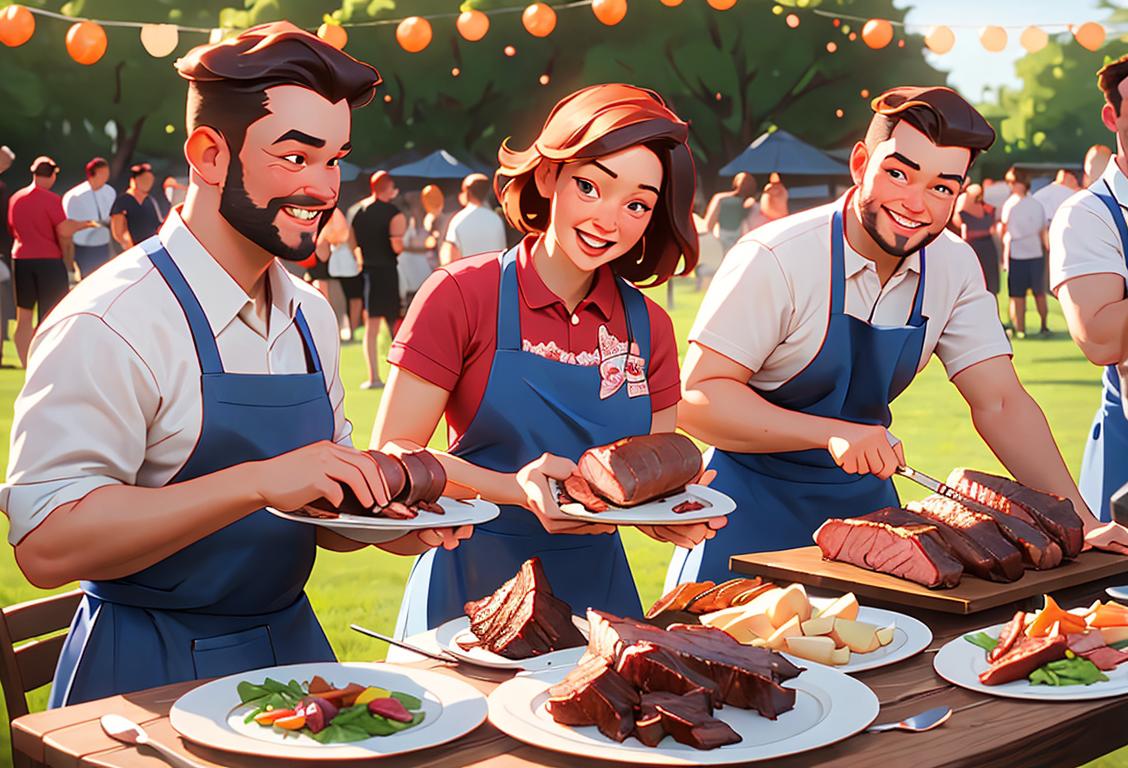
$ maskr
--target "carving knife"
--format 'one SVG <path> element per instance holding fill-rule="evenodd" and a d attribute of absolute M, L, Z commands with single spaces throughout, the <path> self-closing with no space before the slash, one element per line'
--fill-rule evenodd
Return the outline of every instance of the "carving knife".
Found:
<path fill-rule="evenodd" d="M 896 474 L 909 479 L 939 495 L 943 496 L 965 505 L 974 504 L 974 501 L 963 495 L 941 482 L 908 466 L 901 466 L 896 470 Z"/>

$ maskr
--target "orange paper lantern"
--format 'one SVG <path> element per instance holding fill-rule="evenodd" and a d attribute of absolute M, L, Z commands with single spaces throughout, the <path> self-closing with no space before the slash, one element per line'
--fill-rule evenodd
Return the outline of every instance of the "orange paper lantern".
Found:
<path fill-rule="evenodd" d="M 799 17 L 795 14 L 787 14 L 789 15 L 785 18 L 785 22 L 788 27 L 794 29 L 800 25 L 800 21 Z"/>
<path fill-rule="evenodd" d="M 337 24 L 323 23 L 317 31 L 317 36 L 339 50 L 344 48 L 347 42 L 348 36 L 346 31 L 341 25 Z"/>
<path fill-rule="evenodd" d="M 26 8 L 20 5 L 11 5 L 0 11 L 0 42 L 9 47 L 17 47 L 27 42 L 34 33 L 35 25 L 34 15 Z"/>
<path fill-rule="evenodd" d="M 441 213 L 444 203 L 444 196 L 439 187 L 433 184 L 428 184 L 421 190 L 421 201 L 426 212 L 434 215 Z"/>
<path fill-rule="evenodd" d="M 716 10 L 724 11 L 733 8 L 737 0 L 708 0 L 709 6 Z"/>
<path fill-rule="evenodd" d="M 479 41 L 487 34 L 490 24 L 489 17 L 483 12 L 476 10 L 469 10 L 460 14 L 456 22 L 456 26 L 461 36 L 468 41 L 473 42 Z"/>
<path fill-rule="evenodd" d="M 1020 43 L 1024 49 L 1029 53 L 1036 53 L 1045 47 L 1049 41 L 1049 35 L 1044 30 L 1037 26 L 1029 26 L 1023 30 L 1020 36 Z"/>
<path fill-rule="evenodd" d="M 892 41 L 894 33 L 893 26 L 889 21 L 882 19 L 870 19 L 863 27 L 861 35 L 863 40 L 867 46 L 873 49 L 880 49 L 885 47 Z"/>
<path fill-rule="evenodd" d="M 425 49 L 430 43 L 432 39 L 432 27 L 426 19 L 416 16 L 404 19 L 398 26 L 396 32 L 396 38 L 403 49 L 411 53 L 417 53 Z"/>
<path fill-rule="evenodd" d="M 663 5 L 667 7 L 675 7 L 681 4 L 684 0 L 660 0 Z"/>
<path fill-rule="evenodd" d="M 944 54 L 950 51 L 954 45 L 956 40 L 955 36 L 951 29 L 944 25 L 939 25 L 931 28 L 928 32 L 925 38 L 925 44 L 928 49 L 937 54 Z"/>
<path fill-rule="evenodd" d="M 1096 51 L 1105 43 L 1106 33 L 1104 27 L 1096 22 L 1085 22 L 1074 30 L 1074 35 L 1077 42 L 1083 47 L 1090 51 Z"/>
<path fill-rule="evenodd" d="M 85 65 L 92 65 L 102 58 L 107 48 L 107 36 L 102 26 L 92 20 L 85 20 L 71 26 L 65 38 L 65 42 L 68 53 L 76 62 Z"/>
<path fill-rule="evenodd" d="M 592 5 L 592 10 L 597 19 L 602 23 L 609 26 L 615 25 L 622 21 L 627 12 L 627 4 L 626 0 L 593 0 Z"/>
<path fill-rule="evenodd" d="M 522 14 L 522 23 L 527 31 L 535 37 L 542 38 L 551 34 L 556 25 L 557 19 L 556 12 L 549 6 L 541 2 L 537 2 L 528 6 Z"/>
<path fill-rule="evenodd" d="M 980 42 L 985 49 L 990 52 L 1000 52 L 1005 49 L 1007 42 L 1007 33 L 1005 29 L 999 26 L 986 26 L 980 32 Z"/>

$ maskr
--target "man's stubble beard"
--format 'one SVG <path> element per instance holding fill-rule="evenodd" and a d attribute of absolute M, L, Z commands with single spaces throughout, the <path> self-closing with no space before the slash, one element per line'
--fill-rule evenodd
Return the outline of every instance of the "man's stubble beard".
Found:
<path fill-rule="evenodd" d="M 925 236 L 918 245 L 908 246 L 910 238 L 902 235 L 894 234 L 894 242 L 890 244 L 878 230 L 877 221 L 877 213 L 881 206 L 870 199 L 862 199 L 859 204 L 859 219 L 863 227 L 872 240 L 886 253 L 897 258 L 904 258 L 925 248 L 939 237 L 943 229 Z"/>

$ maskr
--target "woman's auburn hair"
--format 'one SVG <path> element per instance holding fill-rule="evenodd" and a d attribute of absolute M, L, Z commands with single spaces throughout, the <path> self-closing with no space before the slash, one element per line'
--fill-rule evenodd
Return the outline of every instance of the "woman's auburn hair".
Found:
<path fill-rule="evenodd" d="M 664 169 L 661 193 L 641 242 L 610 264 L 615 273 L 634 283 L 661 284 L 673 276 L 689 274 L 697 264 L 699 248 L 692 208 L 696 189 L 695 165 L 688 144 L 688 124 L 680 119 L 655 91 L 624 84 L 606 84 L 586 87 L 562 99 L 551 111 L 538 138 L 526 150 L 513 150 L 505 140 L 498 152 L 499 168 L 494 177 L 494 191 L 510 224 L 524 234 L 544 234 L 549 222 L 551 201 L 540 194 L 533 175 L 542 162 L 566 163 L 596 159 L 636 146 L 645 146 L 655 153 Z"/>

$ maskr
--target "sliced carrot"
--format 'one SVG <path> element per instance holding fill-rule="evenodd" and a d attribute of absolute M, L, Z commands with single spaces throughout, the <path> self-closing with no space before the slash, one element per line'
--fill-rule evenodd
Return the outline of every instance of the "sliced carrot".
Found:
<path fill-rule="evenodd" d="M 254 721 L 261 725 L 270 725 L 279 719 L 292 716 L 296 714 L 295 709 L 276 709 L 263 712 L 255 716 Z"/>
<path fill-rule="evenodd" d="M 273 725 L 286 730 L 298 730 L 305 726 L 306 719 L 304 714 L 295 714 L 290 716 L 280 718 L 274 721 Z"/>
<path fill-rule="evenodd" d="M 1100 628 L 1128 625 L 1128 609 L 1115 603 L 1108 603 L 1099 607 L 1094 613 L 1091 619 L 1091 627 Z"/>

